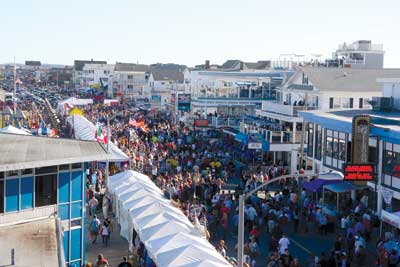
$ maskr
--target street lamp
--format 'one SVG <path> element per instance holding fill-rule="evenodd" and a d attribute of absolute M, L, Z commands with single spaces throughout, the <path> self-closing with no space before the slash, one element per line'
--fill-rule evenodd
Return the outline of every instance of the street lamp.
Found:
<path fill-rule="evenodd" d="M 314 176 L 317 174 L 307 174 L 309 175 L 301 174 L 291 174 L 289 175 L 285 175 L 277 177 L 274 178 L 265 182 L 246 194 L 243 194 L 239 196 L 239 213 L 238 234 L 238 249 L 237 253 L 238 266 L 241 267 L 243 266 L 243 257 L 244 237 L 244 204 L 246 199 L 263 187 L 275 182 L 283 179 L 285 180 L 289 178 L 296 178 L 308 176 Z"/>

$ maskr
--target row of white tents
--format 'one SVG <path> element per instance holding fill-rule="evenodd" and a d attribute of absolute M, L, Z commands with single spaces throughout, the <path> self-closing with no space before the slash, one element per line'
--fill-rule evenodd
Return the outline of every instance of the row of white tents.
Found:
<path fill-rule="evenodd" d="M 67 123 L 72 127 L 74 131 L 75 139 L 85 140 L 90 141 L 96 141 L 95 132 L 96 134 L 97 129 L 95 125 L 84 117 L 79 115 L 73 115 L 68 117 L 67 118 Z M 110 140 L 109 145 L 109 150 L 112 157 L 111 162 L 124 162 L 129 161 L 129 157 L 123 152 L 113 143 Z"/>
<path fill-rule="evenodd" d="M 228 263 L 204 237 L 204 229 L 197 221 L 194 226 L 183 213 L 164 197 L 162 192 L 146 175 L 132 171 L 126 171 L 109 177 L 108 184 L 108 189 L 111 194 L 118 221 L 121 226 L 121 230 L 120 235 L 129 241 L 131 251 L 134 240 L 132 239 L 134 229 L 141 240 L 144 244 L 149 256 L 158 267 L 231 267 L 232 265 Z"/>

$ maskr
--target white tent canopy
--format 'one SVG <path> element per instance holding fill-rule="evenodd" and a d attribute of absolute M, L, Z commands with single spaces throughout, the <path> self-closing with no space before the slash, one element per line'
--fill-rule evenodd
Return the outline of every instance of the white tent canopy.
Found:
<path fill-rule="evenodd" d="M 0 129 L 0 133 L 16 134 L 21 135 L 33 135 L 27 131 L 29 130 L 25 130 L 17 128 L 11 125 L 5 127 Z"/>
<path fill-rule="evenodd" d="M 67 105 L 70 109 L 71 108 L 74 106 L 85 106 L 91 104 L 93 104 L 93 100 L 91 99 L 80 99 L 75 97 L 71 97 L 69 98 L 59 102 L 57 106 L 57 112 L 63 115 L 66 113 Z"/>
<path fill-rule="evenodd" d="M 146 176 L 140 173 L 132 171 L 126 171 L 110 177 L 108 183 L 108 189 L 112 196 L 116 207 L 118 221 L 121 226 L 121 230 L 120 234 L 128 240 L 130 245 L 134 242 L 132 235 L 133 230 L 137 231 L 138 236 L 145 246 L 150 257 L 158 267 L 200 267 L 204 266 L 211 267 L 232 267 L 200 233 L 196 227 L 191 223 L 181 210 L 173 206 L 171 202 L 164 197 L 162 191 Z"/>
<path fill-rule="evenodd" d="M 96 141 L 95 134 L 97 129 L 96 129 L 95 125 L 84 117 L 79 115 L 74 115 L 67 118 L 67 122 L 73 127 L 75 136 L 76 139 L 92 141 Z M 109 141 L 110 151 L 112 158 L 109 160 L 112 162 L 120 162 L 129 161 L 129 157 L 123 152 L 113 143 Z"/>

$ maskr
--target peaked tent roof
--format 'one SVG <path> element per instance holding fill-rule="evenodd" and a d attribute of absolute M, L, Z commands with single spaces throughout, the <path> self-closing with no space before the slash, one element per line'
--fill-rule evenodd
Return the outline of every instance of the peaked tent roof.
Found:
<path fill-rule="evenodd" d="M 16 134 L 19 135 L 31 135 L 33 134 L 29 134 L 27 131 L 20 129 L 19 129 L 11 125 L 9 125 L 5 127 L 0 129 L 0 133 Z"/>

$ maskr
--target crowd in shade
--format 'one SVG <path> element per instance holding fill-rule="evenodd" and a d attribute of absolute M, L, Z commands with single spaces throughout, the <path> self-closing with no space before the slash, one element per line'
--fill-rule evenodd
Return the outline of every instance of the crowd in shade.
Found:
<path fill-rule="evenodd" d="M 243 168 L 251 159 L 242 156 L 248 153 L 220 136 L 216 137 L 204 130 L 193 130 L 179 122 L 175 123 L 171 114 L 160 112 L 130 112 L 123 105 L 111 107 L 101 106 L 88 106 L 85 111 L 87 118 L 94 123 L 106 124 L 107 118 L 111 118 L 110 123 L 112 135 L 110 141 L 116 144 L 130 159 L 130 165 L 111 166 L 113 173 L 129 168 L 145 173 L 165 192 L 165 196 L 173 201 L 193 223 L 199 222 L 206 230 L 206 236 L 216 247 L 217 251 L 236 267 L 236 247 L 227 247 L 228 240 L 236 239 L 239 220 L 238 211 L 238 196 L 255 188 L 264 182 L 287 173 L 284 162 L 278 162 L 253 169 Z M 303 179 L 281 180 L 249 198 L 245 206 L 245 237 L 244 252 L 245 266 L 294 267 L 302 266 L 331 267 L 398 266 L 400 256 L 399 251 L 395 245 L 388 247 L 393 241 L 393 236 L 387 235 L 376 244 L 378 257 L 372 256 L 367 249 L 376 222 L 363 198 L 362 194 L 346 203 L 346 208 L 340 213 L 334 213 L 319 205 L 314 194 L 303 189 Z M 91 230 L 93 243 L 97 241 L 97 235 L 101 235 L 104 246 L 108 246 L 109 236 L 112 232 L 112 221 L 109 215 L 110 200 L 107 196 L 104 180 L 104 169 L 90 170 L 88 185 L 88 198 L 94 226 Z M 301 262 L 292 252 L 291 234 L 311 234 L 336 236 L 330 251 L 323 252 L 319 255 L 311 255 L 306 262 Z M 100 222 L 95 216 L 97 207 L 102 207 L 104 221 Z M 139 243 L 136 252 L 140 259 L 143 244 Z M 235 186 L 227 191 L 225 184 Z M 241 159 L 240 165 L 237 159 Z"/>

